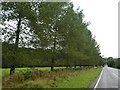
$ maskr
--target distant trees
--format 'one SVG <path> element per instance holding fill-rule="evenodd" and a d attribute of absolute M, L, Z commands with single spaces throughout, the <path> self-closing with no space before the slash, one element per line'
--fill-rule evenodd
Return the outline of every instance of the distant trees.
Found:
<path fill-rule="evenodd" d="M 116 68 L 120 68 L 120 58 L 107 57 L 109 58 L 104 58 L 102 59 L 103 63 L 102 61 L 103 65 L 108 65 L 110 67 Z"/>
<path fill-rule="evenodd" d="M 99 45 L 97 43 L 93 37 L 91 31 L 86 27 L 90 24 L 83 21 L 84 14 L 83 16 L 82 10 L 78 9 L 75 12 L 73 9 L 73 4 L 71 3 L 66 2 L 58 3 L 60 2 L 50 3 L 41 2 L 33 3 L 19 3 L 7 2 L 3 2 L 2 5 L 2 11 L 1 15 L 3 16 L 2 21 L 3 19 L 3 25 L 7 28 L 3 28 L 3 38 L 4 36 L 3 42 L 6 42 L 10 44 L 13 44 L 14 52 L 11 51 L 13 50 L 8 50 L 11 52 L 7 52 L 3 53 L 4 57 L 3 56 L 4 64 L 2 65 L 6 65 L 6 60 L 8 60 L 6 54 L 8 54 L 8 57 L 12 57 L 9 60 L 11 64 L 10 63 L 11 69 L 10 71 L 11 75 L 14 73 L 15 67 L 20 66 L 31 66 L 27 64 L 28 61 L 33 62 L 38 62 L 32 65 L 37 66 L 39 62 L 40 67 L 42 62 L 42 64 L 50 65 L 51 67 L 51 71 L 53 71 L 55 65 L 99 65 L 102 59 L 100 55 Z M 15 25 L 9 26 L 11 25 L 7 25 L 7 22 L 11 23 L 15 22 Z M 19 58 L 17 57 L 24 59 L 23 63 L 20 63 L 20 59 L 16 59 Z M 23 53 L 24 53 L 26 52 L 29 54 L 24 54 L 23 57 L 18 57 Z M 33 60 L 31 56 L 31 60 L 28 59 L 30 55 L 34 57 L 34 59 Z M 34 52 L 34 56 L 30 54 L 30 52 Z M 23 50 L 24 51 L 19 51 L 19 50 Z M 2 50 L 6 50 L 5 48 Z M 6 46 L 9 47 L 9 45 Z"/>
<path fill-rule="evenodd" d="M 115 61 L 115 67 L 119 69 L 120 69 L 120 58 L 117 58 Z"/>
<path fill-rule="evenodd" d="M 108 58 L 107 59 L 107 65 L 110 67 L 115 67 L 115 59 L 111 57 L 110 57 Z"/>

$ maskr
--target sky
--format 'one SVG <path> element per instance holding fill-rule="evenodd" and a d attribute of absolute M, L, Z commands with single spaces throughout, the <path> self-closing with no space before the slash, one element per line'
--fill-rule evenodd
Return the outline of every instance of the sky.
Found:
<path fill-rule="evenodd" d="M 95 34 L 96 38 L 95 38 L 98 44 L 100 44 L 100 46 L 101 56 L 106 57 L 112 57 L 117 58 L 118 56 L 118 1 L 120 0 L 70 0 L 72 1 L 74 5 L 74 9 L 78 7 L 79 5 L 81 10 L 82 8 L 83 10 L 83 14 L 85 15 L 84 20 L 92 22 L 91 23 L 88 27 L 88 28 L 92 33 L 94 37 Z"/>

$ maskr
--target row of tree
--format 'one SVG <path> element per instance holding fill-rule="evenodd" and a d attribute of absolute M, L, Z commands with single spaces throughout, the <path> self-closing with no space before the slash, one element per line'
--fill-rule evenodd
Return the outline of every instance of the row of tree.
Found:
<path fill-rule="evenodd" d="M 104 64 L 106 64 L 110 67 L 112 67 L 120 69 L 120 58 L 117 58 L 109 57 L 104 59 Z"/>
<path fill-rule="evenodd" d="M 13 64 L 14 62 L 14 66 L 17 67 L 26 67 L 24 66 L 31 67 L 50 67 L 51 65 L 51 61 L 52 51 L 50 50 L 44 50 L 39 48 L 39 49 L 23 48 L 18 48 L 18 50 L 16 51 L 18 51 L 16 55 L 14 56 L 13 50 L 14 46 L 13 44 L 9 44 L 4 42 L 2 45 L 3 45 L 2 50 L 3 48 L 2 61 L 3 59 L 2 66 L 4 68 L 10 68 Z M 61 66 L 67 66 L 65 67 L 72 66 L 88 66 L 101 65 L 103 64 L 99 61 L 94 62 L 94 60 L 81 60 L 78 58 L 79 59 L 74 59 L 78 57 L 75 57 L 69 55 L 71 54 L 67 54 L 61 51 L 60 52 L 56 54 L 55 59 L 54 66 L 58 67 Z M 13 63 L 14 58 L 13 57 L 17 58 L 16 59 Z"/>
<path fill-rule="evenodd" d="M 52 3 L 44 2 L 18 2 L 20 3 L 14 2 L 2 2 L 2 7 L 1 11 L 2 19 L 2 25 L 6 26 L 3 29 L 2 35 L 4 37 L 2 38 L 2 42 L 8 42 L 3 44 L 3 67 L 9 67 L 11 68 L 10 72 L 11 76 L 14 72 L 16 67 L 21 66 L 39 66 L 46 65 L 51 66 L 51 70 L 53 71 L 56 64 L 57 63 L 59 63 L 59 65 L 65 64 L 70 65 L 97 65 L 101 62 L 102 56 L 101 58 L 100 53 L 99 46 L 93 37 L 91 31 L 86 27 L 90 24 L 89 23 L 82 20 L 84 16 L 82 12 L 79 8 L 76 10 L 73 9 L 73 4 L 70 2 L 56 2 Z M 10 51 L 10 47 L 12 47 L 11 49 Z M 12 45 L 7 45 L 10 44 Z M 8 51 L 7 49 L 8 46 Z M 20 59 L 17 58 L 19 57 Z M 21 62 L 22 59 L 22 64 Z M 26 64 L 29 63 L 31 64 Z"/>

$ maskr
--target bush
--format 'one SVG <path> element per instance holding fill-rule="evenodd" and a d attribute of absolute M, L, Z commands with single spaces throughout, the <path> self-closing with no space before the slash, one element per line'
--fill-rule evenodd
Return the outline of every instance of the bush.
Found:
<path fill-rule="evenodd" d="M 25 80 L 30 79 L 31 79 L 32 74 L 31 73 L 33 72 L 29 71 L 26 71 L 26 73 L 24 73 L 24 76 Z"/>
<path fill-rule="evenodd" d="M 25 78 L 24 80 L 24 75 L 20 74 L 13 74 L 15 75 L 11 76 L 10 81 L 14 83 L 19 83 L 24 82 Z"/>

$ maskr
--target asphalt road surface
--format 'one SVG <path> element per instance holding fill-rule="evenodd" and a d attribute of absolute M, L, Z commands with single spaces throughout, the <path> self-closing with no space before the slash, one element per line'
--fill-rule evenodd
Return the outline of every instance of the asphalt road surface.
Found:
<path fill-rule="evenodd" d="M 96 83 L 95 88 L 119 88 L 120 90 L 120 71 L 117 69 L 116 69 L 109 67 L 106 65 L 103 69 Z"/>

